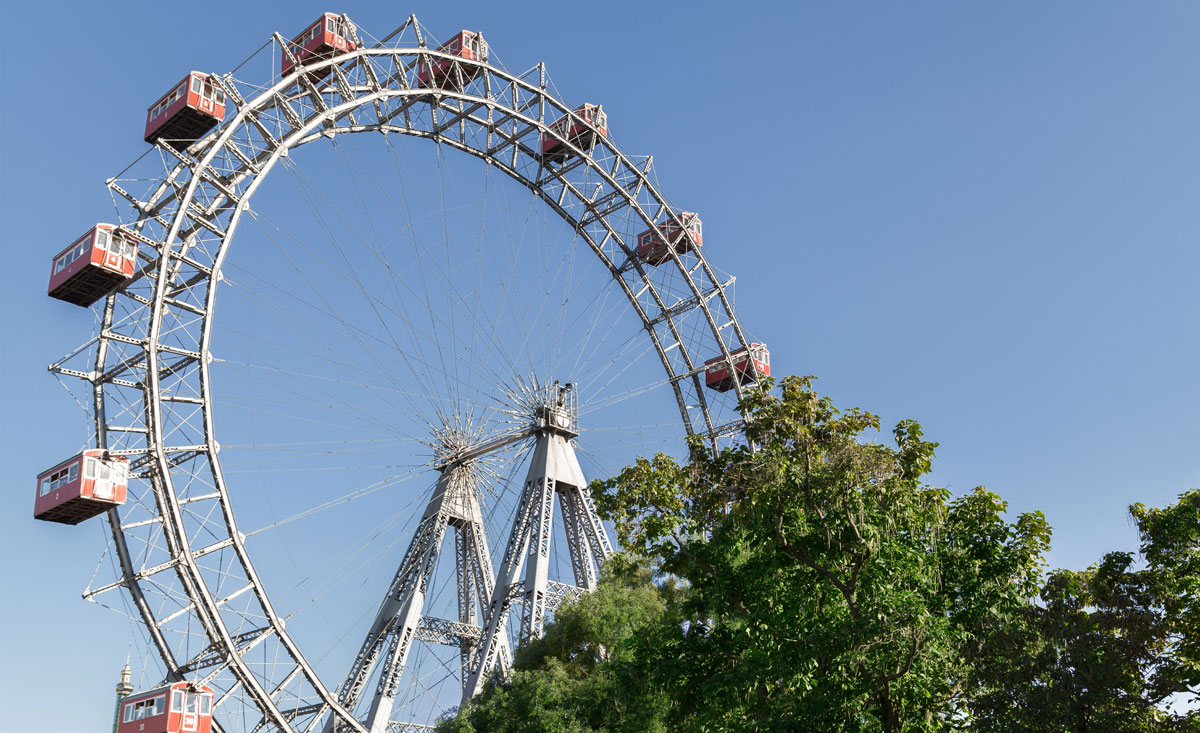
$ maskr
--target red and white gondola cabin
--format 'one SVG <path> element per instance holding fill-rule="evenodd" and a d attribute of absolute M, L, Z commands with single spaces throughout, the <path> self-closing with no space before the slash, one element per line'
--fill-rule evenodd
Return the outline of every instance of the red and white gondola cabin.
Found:
<path fill-rule="evenodd" d="M 706 387 L 722 392 L 733 390 L 735 374 L 739 384 L 746 384 L 770 376 L 769 352 L 764 344 L 752 343 L 749 347 L 749 351 L 744 347 L 731 352 L 733 367 L 732 373 L 723 355 L 706 361 Z"/>
<path fill-rule="evenodd" d="M 647 230 L 638 235 L 636 251 L 638 258 L 649 264 L 657 266 L 669 260 L 672 248 L 677 254 L 682 254 L 702 245 L 702 224 L 698 214 L 691 212 L 681 212 L 677 219 L 672 218 L 659 223 L 658 227 L 664 238 L 660 238 L 653 230 Z"/>
<path fill-rule="evenodd" d="M 122 700 L 118 718 L 117 733 L 211 733 L 213 693 L 212 688 L 187 682 L 178 682 L 157 689 L 132 695 Z"/>
<path fill-rule="evenodd" d="M 600 105 L 584 104 L 571 114 L 565 115 L 550 125 L 550 129 L 560 135 L 575 146 L 584 150 L 590 150 L 596 142 L 598 137 L 607 137 L 607 118 Z M 562 141 L 550 134 L 541 134 L 541 152 L 544 158 L 550 161 L 561 163 L 573 154 Z"/>
<path fill-rule="evenodd" d="M 418 85 L 425 88 L 436 87 L 444 89 L 451 88 L 460 89 L 459 76 L 464 84 L 478 76 L 480 68 L 468 65 L 459 65 L 460 72 L 454 70 L 455 62 L 451 59 L 432 58 L 427 62 L 422 62 L 418 74 Z M 463 30 L 437 48 L 437 51 L 449 54 L 466 60 L 486 62 L 488 58 L 488 45 L 479 32 Z"/>
<path fill-rule="evenodd" d="M 186 147 L 202 137 L 224 120 L 226 98 L 223 90 L 205 73 L 193 71 L 169 92 L 148 109 L 144 140 L 151 144 L 160 139 L 177 149 Z"/>
<path fill-rule="evenodd" d="M 302 64 L 315 63 L 356 49 L 354 39 L 356 27 L 335 13 L 326 13 L 289 42 L 289 48 L 297 63 Z M 296 66 L 287 54 L 282 54 L 281 75 L 286 75 Z M 331 69 L 327 67 L 321 70 L 308 73 L 309 81 L 318 81 L 331 73 Z"/>
<path fill-rule="evenodd" d="M 111 292 L 134 275 L 138 251 L 137 242 L 113 224 L 98 223 L 53 259 L 48 287 L 48 296 L 85 307 Z"/>
<path fill-rule="evenodd" d="M 35 519 L 74 525 L 124 503 L 128 484 L 128 459 L 123 457 L 105 457 L 106 450 L 91 449 L 58 464 L 38 475 L 34 514 Z"/>

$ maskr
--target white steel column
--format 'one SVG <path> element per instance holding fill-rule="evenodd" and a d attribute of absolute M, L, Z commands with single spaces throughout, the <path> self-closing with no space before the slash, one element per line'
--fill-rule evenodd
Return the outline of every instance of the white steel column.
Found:
<path fill-rule="evenodd" d="M 359 700 L 385 646 L 387 650 L 365 724 L 372 733 L 382 733 L 386 731 L 405 665 L 414 640 L 420 640 L 422 625 L 445 623 L 424 615 L 425 598 L 430 577 L 435 569 L 447 527 L 455 529 L 456 566 L 459 585 L 459 623 L 474 628 L 472 635 L 461 631 L 458 643 L 465 666 L 476 643 L 475 602 L 481 609 L 492 592 L 492 568 L 478 495 L 470 468 L 460 463 L 445 469 L 440 476 L 410 545 L 371 626 L 352 669 L 341 689 L 339 700 L 350 710 Z M 503 659 L 510 658 L 506 644 L 499 652 Z M 327 733 L 335 729 L 332 717 L 325 726 Z"/>
<path fill-rule="evenodd" d="M 491 600 L 486 613 L 480 642 L 476 650 L 464 688 L 464 703 L 476 693 L 489 672 L 496 668 L 504 675 L 508 670 L 499 655 L 507 638 L 507 616 L 512 602 L 524 602 L 520 635 L 521 642 L 541 636 L 547 613 L 569 598 L 593 588 L 600 567 L 612 552 L 607 536 L 588 494 L 586 481 L 571 442 L 576 436 L 574 396 L 569 385 L 560 388 L 556 385 L 545 390 L 547 399 L 536 409 L 535 424 L 537 440 Z M 549 564 L 556 494 L 562 504 L 568 548 L 575 577 L 575 586 L 549 580 Z"/>
<path fill-rule="evenodd" d="M 531 497 L 531 518 L 524 581 L 524 609 L 520 634 L 522 643 L 541 635 L 545 617 L 548 587 L 548 571 L 553 524 L 553 510 L 556 491 L 568 492 L 587 486 L 573 449 L 564 435 L 556 430 L 549 430 L 540 435 L 524 489 Z M 588 561 L 576 552 L 580 548 L 570 547 L 573 566 Z"/>

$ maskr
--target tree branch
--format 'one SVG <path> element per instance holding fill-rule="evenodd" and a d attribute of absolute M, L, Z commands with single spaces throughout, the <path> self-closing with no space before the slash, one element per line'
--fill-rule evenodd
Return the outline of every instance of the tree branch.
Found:
<path fill-rule="evenodd" d="M 671 535 L 675 540 L 681 553 L 694 563 L 699 566 L 711 575 L 716 582 L 716 586 L 720 589 L 723 596 L 745 616 L 749 616 L 749 612 L 745 605 L 737 598 L 728 592 L 723 583 L 720 575 L 714 567 L 701 559 L 693 553 L 686 549 L 682 540 L 675 531 L 672 530 Z"/>

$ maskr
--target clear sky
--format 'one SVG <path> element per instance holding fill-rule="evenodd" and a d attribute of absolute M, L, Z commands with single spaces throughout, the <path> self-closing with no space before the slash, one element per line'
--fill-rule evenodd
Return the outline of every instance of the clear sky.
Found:
<path fill-rule="evenodd" d="M 1008 500 L 1013 511 L 1043 510 L 1055 530 L 1052 565 L 1083 568 L 1108 551 L 1136 548 L 1127 504 L 1163 505 L 1200 481 L 1200 221 L 1200 49 L 1200 6 L 1190 2 L 934 3 L 529 3 L 361 3 L 334 8 L 305 1 L 285 4 L 223 3 L 19 4 L 6 11 L 7 36 L 0 46 L 0 211 L 7 253 L 1 272 L 3 455 L 11 470 L 0 519 L 4 555 L 0 691 L 12 730 L 107 731 L 115 681 L 133 636 L 126 618 L 80 599 L 106 541 L 98 520 L 70 529 L 32 521 L 33 477 L 76 448 L 86 416 L 44 367 L 88 337 L 91 316 L 44 296 L 49 259 L 113 207 L 103 183 L 145 150 L 141 137 L 145 109 L 188 70 L 229 71 L 277 30 L 288 36 L 325 10 L 342 11 L 379 37 L 412 13 L 443 38 L 459 28 L 479 28 L 508 68 L 523 69 L 543 60 L 567 100 L 603 102 L 614 138 L 626 152 L 653 154 L 661 187 L 674 203 L 703 214 L 707 256 L 737 277 L 737 309 L 743 325 L 770 346 L 775 374 L 812 374 L 839 405 L 871 409 L 888 425 L 913 417 L 940 446 L 933 481 L 961 494 L 982 483 Z"/>

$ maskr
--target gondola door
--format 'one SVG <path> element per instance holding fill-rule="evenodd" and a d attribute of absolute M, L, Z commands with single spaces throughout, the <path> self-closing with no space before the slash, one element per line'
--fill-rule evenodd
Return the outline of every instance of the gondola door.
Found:
<path fill-rule="evenodd" d="M 114 490 L 111 472 L 111 468 L 107 462 L 90 457 L 86 459 L 89 465 L 89 471 L 94 477 L 92 498 L 110 500 L 114 499 Z"/>
<path fill-rule="evenodd" d="M 206 80 L 202 82 L 199 77 L 193 76 L 191 83 L 192 91 L 198 95 L 200 108 L 207 113 L 212 114 L 213 110 L 213 101 L 212 103 L 213 90 L 211 81 Z"/>
<path fill-rule="evenodd" d="M 117 271 L 121 271 L 122 267 L 122 249 L 121 244 L 112 237 L 109 231 L 102 229 L 98 229 L 96 236 L 96 247 L 104 252 L 104 264 L 108 267 Z"/>
<path fill-rule="evenodd" d="M 180 731 L 188 733 L 198 731 L 199 721 L 198 704 L 200 695 L 191 692 L 186 693 L 184 710 L 182 715 Z"/>

